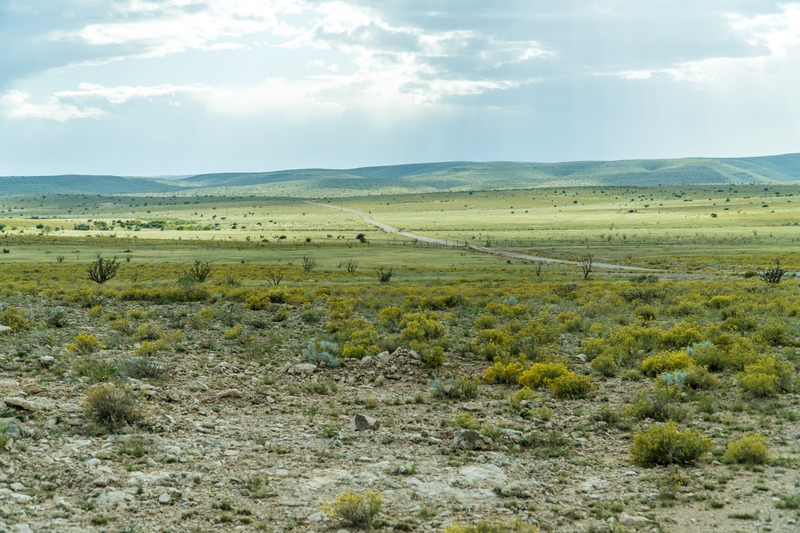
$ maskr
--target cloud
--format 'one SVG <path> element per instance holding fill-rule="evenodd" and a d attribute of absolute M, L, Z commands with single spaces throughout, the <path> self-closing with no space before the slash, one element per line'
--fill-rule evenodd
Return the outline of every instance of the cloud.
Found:
<path fill-rule="evenodd" d="M 56 97 L 49 98 L 44 103 L 36 104 L 28 102 L 30 94 L 16 90 L 11 90 L 0 96 L 0 110 L 6 118 L 17 119 L 45 119 L 63 122 L 71 119 L 84 118 L 97 118 L 104 114 L 102 110 L 94 107 L 88 107 L 81 109 L 74 105 L 65 103 Z"/>
<path fill-rule="evenodd" d="M 606 73 L 597 73 L 598 76 L 614 76 L 629 80 L 647 80 L 667 77 L 679 82 L 684 82 L 700 85 L 724 86 L 739 80 L 768 72 L 774 73 L 789 70 L 800 71 L 800 4 L 781 4 L 779 12 L 775 13 L 749 16 L 738 14 L 728 14 L 726 18 L 730 29 L 744 42 L 750 46 L 750 53 L 745 55 L 710 57 L 696 60 L 679 62 L 669 66 L 659 68 L 621 71 Z"/>
<path fill-rule="evenodd" d="M 154 86 L 124 86 L 106 87 L 98 84 L 82 83 L 77 90 L 61 91 L 55 93 L 42 103 L 30 103 L 31 94 L 16 90 L 8 91 L 0 97 L 0 109 L 6 117 L 13 119 L 44 119 L 62 122 L 74 119 L 101 118 L 109 114 L 110 108 L 103 109 L 104 104 L 120 105 L 136 99 L 147 99 L 166 98 L 172 105 L 180 105 L 180 98 L 186 95 L 197 98 L 209 92 L 208 88 L 196 85 L 180 86 L 166 84 Z"/>

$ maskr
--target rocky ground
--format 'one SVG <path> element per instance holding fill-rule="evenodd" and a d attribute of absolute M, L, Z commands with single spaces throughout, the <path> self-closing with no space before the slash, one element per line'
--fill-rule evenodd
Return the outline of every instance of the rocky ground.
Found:
<path fill-rule="evenodd" d="M 589 400 L 553 400 L 546 393 L 514 410 L 508 403 L 509 386 L 481 384 L 477 399 L 451 398 L 435 394 L 432 375 L 412 352 L 404 349 L 333 368 L 313 365 L 290 352 L 267 366 L 252 365 L 210 345 L 176 354 L 169 379 L 157 381 L 128 380 L 129 388 L 146 401 L 146 424 L 110 434 L 98 434 L 82 411 L 89 384 L 58 364 L 71 354 L 41 342 L 6 352 L 1 356 L 0 393 L 8 441 L 0 457 L 0 532 L 332 531 L 349 527 L 330 518 L 320 507 L 348 490 L 380 492 L 384 503 L 375 528 L 387 531 L 440 531 L 454 523 L 522 521 L 553 531 L 800 531 L 797 510 L 781 508 L 781 496 L 798 494 L 800 481 L 796 459 L 750 469 L 721 463 L 718 455 L 691 467 L 646 469 L 630 464 L 628 450 L 635 427 L 602 414 L 617 409 L 647 384 L 615 378 L 598 382 Z M 769 439 L 773 457 L 796 458 L 800 444 L 800 424 L 796 420 L 773 425 L 760 412 L 746 411 L 705 418 L 699 427 L 711 437 L 733 425 L 754 426 Z M 452 353 L 437 375 L 480 375 L 486 361 Z M 798 394 L 781 397 L 786 409 L 798 411 Z M 453 425 L 481 424 L 477 433 Z"/>

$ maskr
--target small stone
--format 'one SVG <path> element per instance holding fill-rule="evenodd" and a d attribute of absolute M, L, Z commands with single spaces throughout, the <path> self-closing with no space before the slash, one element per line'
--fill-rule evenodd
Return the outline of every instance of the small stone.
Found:
<path fill-rule="evenodd" d="M 292 368 L 292 372 L 296 374 L 310 374 L 316 371 L 317 367 L 316 365 L 309 363 L 303 363 L 299 364 L 295 364 Z"/>
<path fill-rule="evenodd" d="M 491 449 L 492 443 L 490 439 L 473 430 L 465 429 L 457 429 L 455 432 L 452 447 L 454 448 L 470 450 L 486 450 Z"/>
<path fill-rule="evenodd" d="M 154 460 L 152 458 L 148 457 L 145 462 L 146 466 L 150 467 L 154 467 L 158 465 L 158 463 Z"/>
<path fill-rule="evenodd" d="M 481 410 L 481 406 L 479 403 L 475 402 L 467 402 L 462 405 L 462 409 L 466 411 L 472 412 L 476 412 Z"/>
<path fill-rule="evenodd" d="M 29 525 L 30 524 L 24 523 L 18 523 L 20 524 L 15 524 L 12 531 L 15 533 L 33 533 L 33 531 Z"/>
<path fill-rule="evenodd" d="M 194 380 L 196 381 L 192 381 L 188 384 L 188 388 L 191 390 L 196 391 L 200 390 L 201 391 L 207 391 L 209 390 L 209 386 L 201 381 L 198 381 Z"/>
<path fill-rule="evenodd" d="M 374 430 L 380 428 L 380 422 L 373 418 L 366 415 L 360 414 L 356 414 L 353 419 L 351 426 L 351 430 L 353 431 Z"/>
<path fill-rule="evenodd" d="M 360 361 L 360 366 L 364 367 L 371 366 L 374 362 L 373 358 L 370 356 L 364 356 Z"/>
<path fill-rule="evenodd" d="M 165 505 L 170 503 L 171 499 L 171 497 L 169 493 L 165 492 L 159 496 L 158 500 L 159 504 Z"/>
<path fill-rule="evenodd" d="M 44 355 L 40 357 L 39 361 L 41 366 L 48 368 L 54 364 L 55 360 L 56 359 L 52 356 L 48 355 Z"/>
<path fill-rule="evenodd" d="M 17 482 L 13 483 L 12 482 L 9 486 L 12 490 L 17 491 L 24 491 L 25 489 L 25 485 L 21 483 Z"/>
<path fill-rule="evenodd" d="M 24 505 L 30 503 L 32 499 L 31 497 L 25 494 L 15 493 L 11 493 L 9 496 L 11 500 L 19 504 Z"/>
<path fill-rule="evenodd" d="M 227 389 L 217 394 L 217 400 L 228 398 L 238 399 L 243 397 L 243 393 L 237 389 Z"/>
<path fill-rule="evenodd" d="M 312 514 L 306 518 L 306 522 L 311 523 L 318 523 L 327 519 L 327 515 L 324 513 L 320 511 L 319 511 Z"/>
<path fill-rule="evenodd" d="M 620 514 L 619 519 L 620 523 L 627 525 L 642 524 L 651 522 L 650 520 L 644 517 L 638 516 L 633 516 L 624 512 Z"/>

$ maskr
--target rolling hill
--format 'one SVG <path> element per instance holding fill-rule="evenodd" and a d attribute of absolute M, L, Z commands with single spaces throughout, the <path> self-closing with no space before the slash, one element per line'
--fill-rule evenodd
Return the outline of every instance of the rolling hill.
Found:
<path fill-rule="evenodd" d="M 187 195 L 210 194 L 238 195 L 251 194 L 290 197 L 318 197 L 522 188 L 557 186 L 600 186 L 671 185 L 713 183 L 780 183 L 800 181 L 800 153 L 771 156 L 738 158 L 696 158 L 645 160 L 589 161 L 554 163 L 494 162 L 445 162 L 366 167 L 350 169 L 307 169 L 270 172 L 201 174 L 179 179 L 133 178 L 129 177 L 72 175 L 31 177 L 0 177 L 0 195 L 61 194 L 170 194 Z"/>

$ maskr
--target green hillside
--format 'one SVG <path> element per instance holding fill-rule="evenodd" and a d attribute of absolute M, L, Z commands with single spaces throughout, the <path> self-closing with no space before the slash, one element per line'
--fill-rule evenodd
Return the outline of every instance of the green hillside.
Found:
<path fill-rule="evenodd" d="M 366 167 L 350 169 L 305 169 L 270 172 L 201 174 L 181 179 L 128 178 L 113 176 L 86 176 L 78 175 L 0 178 L 0 195 L 59 194 L 147 194 L 170 193 L 190 196 L 202 194 L 235 195 L 253 194 L 283 197 L 318 197 L 506 189 L 558 186 L 587 186 L 675 185 L 713 183 L 780 183 L 800 180 L 800 153 L 773 156 L 738 158 L 699 158 L 607 161 L 586 161 L 555 163 L 495 162 L 446 162 Z"/>
<path fill-rule="evenodd" d="M 0 177 L 0 196 L 26 195 L 65 194 L 138 194 L 165 193 L 177 191 L 184 189 L 182 185 L 166 183 L 162 180 L 146 178 L 133 178 L 114 176 L 77 175 L 59 175 L 57 176 L 44 176 L 24 177 L 18 176 Z"/>

